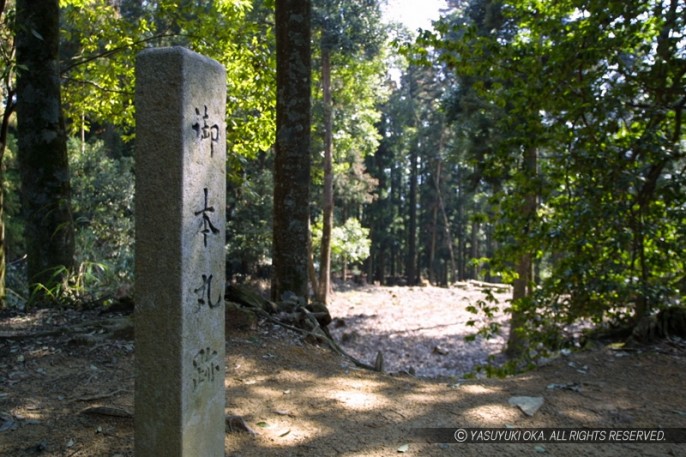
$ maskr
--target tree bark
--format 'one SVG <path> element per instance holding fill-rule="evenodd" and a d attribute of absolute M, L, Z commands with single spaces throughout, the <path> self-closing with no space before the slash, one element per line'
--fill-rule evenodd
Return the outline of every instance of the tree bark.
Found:
<path fill-rule="evenodd" d="M 440 182 L 443 171 L 442 163 L 442 159 L 439 157 L 437 164 L 436 179 L 436 187 L 437 201 L 441 214 L 444 227 L 444 243 L 449 255 L 449 266 L 446 272 L 445 285 L 449 285 L 451 281 L 455 281 L 457 277 L 457 273 L 452 234 L 450 228 L 450 224 L 442 194 Z M 440 148 L 442 149 L 443 139 L 441 137 L 441 144 Z"/>
<path fill-rule="evenodd" d="M 311 68 L 311 49 L 310 38 L 311 4 L 309 0 L 276 0 L 277 82 L 277 133 L 275 149 L 274 182 L 273 247 L 272 300 L 277 301 L 285 291 L 289 291 L 307 300 L 308 291 L 309 192 L 311 160 L 310 154 Z"/>
<path fill-rule="evenodd" d="M 438 200 L 440 196 L 440 187 L 438 175 L 435 175 L 433 180 L 435 188 L 435 199 L 431 205 L 432 209 L 431 222 L 431 236 L 429 245 L 428 266 L 429 281 L 433 284 L 437 284 L 437 279 L 440 275 L 436 259 L 436 248 L 438 236 Z M 440 167 L 440 159 L 437 159 L 437 173 Z"/>
<path fill-rule="evenodd" d="M 2 82 L 5 86 L 6 99 L 0 127 L 0 309 L 4 309 L 6 305 L 6 259 L 5 230 L 4 201 L 4 186 L 1 185 L 4 181 L 5 174 L 4 161 L 4 154 L 7 146 L 10 116 L 12 115 L 15 109 L 14 94 L 14 89 L 11 85 L 12 76 L 8 71 L 6 80 Z M 0 10 L 0 17 L 3 11 Z"/>
<path fill-rule="evenodd" d="M 473 220 L 471 224 L 471 232 L 470 237 L 471 241 L 470 250 L 470 259 L 473 262 L 470 269 L 470 279 L 479 279 L 479 268 L 477 263 L 475 262 L 480 256 L 479 236 L 478 235 L 480 228 L 480 224 L 478 220 Z"/>
<path fill-rule="evenodd" d="M 513 309 L 510 321 L 510 331 L 506 351 L 506 355 L 510 358 L 516 358 L 524 354 L 527 346 L 527 339 L 523 330 L 526 320 L 524 311 L 518 307 L 521 303 L 529 294 L 529 285 L 531 278 L 531 255 L 527 253 L 521 256 L 517 265 L 516 269 L 518 277 L 514 280 L 513 287 Z"/>
<path fill-rule="evenodd" d="M 59 9 L 58 0 L 17 0 L 16 27 L 17 67 L 22 69 L 17 76 L 17 109 L 19 158 L 22 186 L 22 205 L 24 216 L 28 263 L 28 279 L 29 287 L 38 305 L 46 299 L 45 288 L 52 289 L 64 281 L 74 266 L 74 229 L 71 208 L 71 192 L 64 120 L 62 113 L 59 59 Z"/>
<path fill-rule="evenodd" d="M 319 290 L 318 279 L 317 273 L 314 264 L 314 259 L 312 245 L 311 228 L 308 232 L 308 274 L 312 290 L 317 294 Z"/>
<path fill-rule="evenodd" d="M 524 301 L 530 294 L 533 277 L 532 273 L 533 255 L 526 249 L 521 255 L 516 267 L 517 276 L 513 284 L 513 309 L 510 322 L 510 331 L 506 351 L 506 355 L 510 358 L 516 358 L 522 356 L 527 351 L 528 339 L 524 329 L 527 314 L 524 308 Z M 527 240 L 531 224 L 535 215 L 538 195 L 536 191 L 530 189 L 526 193 L 522 203 L 522 212 L 525 222 L 524 232 L 521 239 Z M 537 152 L 535 147 L 528 147 L 525 152 L 523 165 L 526 178 L 530 182 L 536 178 L 537 168 Z"/>
<path fill-rule="evenodd" d="M 410 186 L 408 199 L 409 209 L 408 207 L 407 250 L 407 255 L 405 267 L 408 285 L 415 285 L 418 283 L 417 264 L 417 211 L 418 189 L 418 146 L 413 146 L 410 155 Z"/>
<path fill-rule="evenodd" d="M 457 216 L 456 221 L 457 243 L 458 252 L 457 253 L 457 281 L 464 281 L 466 278 L 466 245 L 465 214 L 464 191 L 463 175 L 462 166 L 458 165 L 456 170 L 457 190 Z"/>
<path fill-rule="evenodd" d="M 322 74 L 324 125 L 324 177 L 323 200 L 323 221 L 321 245 L 320 262 L 319 292 L 317 298 L 320 303 L 327 304 L 330 289 L 331 271 L 331 240 L 333 224 L 333 209 L 334 205 L 333 188 L 333 129 L 331 83 L 331 50 L 322 45 Z"/>

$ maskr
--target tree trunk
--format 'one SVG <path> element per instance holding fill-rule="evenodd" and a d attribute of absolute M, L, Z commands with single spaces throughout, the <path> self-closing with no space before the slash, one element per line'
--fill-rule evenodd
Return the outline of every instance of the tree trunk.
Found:
<path fill-rule="evenodd" d="M 7 96 L 0 126 L 0 309 L 4 309 L 6 305 L 6 258 L 5 231 L 4 208 L 4 179 L 5 175 L 4 160 L 4 155 L 7 144 L 9 125 L 9 119 L 15 108 L 14 100 L 14 91 L 10 85 L 10 75 L 4 82 Z M 2 11 L 0 9 L 0 16 Z"/>
<path fill-rule="evenodd" d="M 314 263 L 314 258 L 312 246 L 311 227 L 308 231 L 308 274 L 312 290 L 315 295 L 318 293 L 319 288 L 318 283 L 318 279 L 317 274 Z"/>
<path fill-rule="evenodd" d="M 5 176 L 3 164 L 3 158 L 4 154 L 0 152 L 0 310 L 1 310 L 6 308 L 6 268 L 7 264 L 6 260 L 7 256 L 7 250 L 5 240 L 4 203 L 4 187 L 3 185 Z M 0 147 L 4 153 L 4 145 L 0 145 Z"/>
<path fill-rule="evenodd" d="M 331 81 L 331 51 L 326 46 L 322 46 L 322 74 L 324 133 L 324 177 L 323 200 L 323 221 L 320 260 L 320 271 L 318 301 L 327 305 L 330 288 L 331 272 L 331 240 L 333 224 L 333 208 L 334 204 L 333 197 L 333 132 Z"/>
<path fill-rule="evenodd" d="M 0 310 L 5 309 L 6 307 L 6 256 L 5 233 L 4 210 L 4 186 L 1 184 L 4 183 L 4 173 L 3 160 L 5 144 L 0 144 L 0 223 Z"/>
<path fill-rule="evenodd" d="M 382 286 L 386 284 L 386 266 L 387 262 L 386 255 L 386 242 L 382 242 L 375 260 L 375 280 Z"/>
<path fill-rule="evenodd" d="M 457 215 L 456 226 L 458 244 L 457 263 L 457 281 L 464 281 L 466 278 L 466 241 L 465 218 L 464 189 L 462 168 L 459 164 L 456 170 L 457 188 Z"/>
<path fill-rule="evenodd" d="M 403 214 L 402 179 L 400 165 L 396 163 L 391 167 L 391 188 L 390 192 L 392 219 L 398 217 Z M 402 247 L 400 241 L 402 237 L 402 228 L 392 228 L 391 233 L 390 244 L 389 275 L 392 281 L 395 281 L 401 271 L 403 260 L 401 254 Z"/>
<path fill-rule="evenodd" d="M 493 227 L 491 223 L 486 223 L 485 228 L 485 235 L 486 239 L 485 242 L 486 248 L 485 257 L 488 259 L 493 259 L 495 252 L 494 248 L 493 231 Z M 485 281 L 490 283 L 494 281 L 491 268 L 487 268 L 485 275 Z"/>
<path fill-rule="evenodd" d="M 311 4 L 309 0 L 276 0 L 277 83 L 277 129 L 275 149 L 274 183 L 273 244 L 273 256 L 272 299 L 277 302 L 285 291 L 289 291 L 308 300 L 308 261 L 310 158 L 311 56 L 310 33 Z"/>
<path fill-rule="evenodd" d="M 445 285 L 449 285 L 451 278 L 454 282 L 456 279 L 456 266 L 452 234 L 450 228 L 450 222 L 446 210 L 441 191 L 440 181 L 442 173 L 442 159 L 439 157 L 437 165 L 436 184 L 437 203 L 441 213 L 444 227 L 444 243 L 449 255 L 449 267 L 446 268 L 446 273 L 444 273 L 445 280 L 444 281 Z M 441 148 L 442 150 L 443 139 L 443 135 L 441 138 Z"/>
<path fill-rule="evenodd" d="M 476 261 L 480 256 L 479 244 L 478 233 L 480 229 L 480 224 L 477 220 L 473 220 L 471 226 L 471 238 L 470 255 L 470 259 L 472 262 L 470 277 L 472 279 L 479 279 L 479 268 Z"/>
<path fill-rule="evenodd" d="M 525 300 L 530 294 L 532 282 L 532 254 L 525 248 L 519 259 L 516 269 L 517 277 L 513 284 L 513 297 L 512 301 L 513 309 L 510 324 L 510 331 L 506 351 L 507 357 L 516 358 L 525 354 L 528 344 L 528 339 L 524 329 L 526 322 Z M 526 240 L 531 230 L 531 225 L 536 212 L 537 198 L 537 192 L 533 189 L 529 189 L 526 193 L 522 202 L 522 212 L 525 224 L 521 239 Z M 535 147 L 528 147 L 525 152 L 523 166 L 526 179 L 529 184 L 536 178 L 537 168 L 537 152 Z"/>
<path fill-rule="evenodd" d="M 17 109 L 19 158 L 22 186 L 22 205 L 24 216 L 28 263 L 28 284 L 33 296 L 39 304 L 46 299 L 45 289 L 53 289 L 65 280 L 74 266 L 74 229 L 71 208 L 71 193 L 65 129 L 61 105 L 59 54 L 59 0 L 17 0 L 16 6 L 17 12 L 16 21 L 17 67 L 27 69 L 17 74 Z"/>
<path fill-rule="evenodd" d="M 408 201 L 409 206 L 408 211 L 408 221 L 407 242 L 408 242 L 406 263 L 405 268 L 408 285 L 416 285 L 418 281 L 417 268 L 417 242 L 416 238 L 417 230 L 417 209 L 418 187 L 418 146 L 412 148 L 410 159 L 410 190 Z"/>
<path fill-rule="evenodd" d="M 525 353 L 527 345 L 527 338 L 523 330 L 526 320 L 524 311 L 519 307 L 522 302 L 529 294 L 529 287 L 531 276 L 531 254 L 525 254 L 520 257 L 516 270 L 518 277 L 514 280 L 513 287 L 513 309 L 510 322 L 510 332 L 506 349 L 506 353 L 509 358 L 517 358 Z"/>
<path fill-rule="evenodd" d="M 8 139 L 9 123 L 10 117 L 14 111 L 15 107 L 13 81 L 13 72 L 7 71 L 3 82 L 5 95 L 5 103 L 0 126 L 0 310 L 6 308 L 6 255 L 4 209 L 4 155 Z M 7 16 L 4 16 L 6 4 L 5 0 L 0 0 L 0 20 L 5 23 Z M 6 49 L 12 59 L 13 55 L 14 43 Z M 9 66 L 9 61 L 4 63 Z"/>
<path fill-rule="evenodd" d="M 440 194 L 436 193 L 436 201 L 434 201 L 432 205 L 431 230 L 431 236 L 429 248 L 429 257 L 428 261 L 429 271 L 429 278 L 430 283 L 435 284 L 440 276 L 436 259 L 436 250 L 438 234 L 438 200 Z M 438 190 L 437 177 L 433 180 L 436 184 L 436 190 Z"/>

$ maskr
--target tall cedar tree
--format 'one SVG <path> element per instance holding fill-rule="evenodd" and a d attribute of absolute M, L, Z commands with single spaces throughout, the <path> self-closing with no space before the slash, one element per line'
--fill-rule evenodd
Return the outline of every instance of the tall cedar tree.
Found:
<path fill-rule="evenodd" d="M 334 107 L 332 95 L 332 59 L 335 53 L 346 55 L 358 55 L 369 60 L 379 53 L 382 40 L 379 30 L 380 12 L 380 3 L 375 0 L 354 1 L 346 0 L 326 0 L 316 4 L 314 23 L 320 33 L 321 71 L 323 98 L 324 148 L 324 182 L 322 200 L 323 221 L 320 260 L 320 271 L 317 295 L 318 302 L 326 304 L 331 286 L 331 248 L 334 217 L 334 180 L 333 167 L 334 145 L 333 133 L 334 125 Z"/>
<path fill-rule="evenodd" d="M 20 165 L 22 188 L 22 205 L 24 213 L 29 286 L 32 292 L 41 292 L 40 284 L 50 289 L 66 278 L 65 274 L 74 268 L 74 229 L 70 203 L 71 197 L 65 128 L 61 103 L 59 52 L 59 9 L 58 0 L 17 0 L 16 5 L 17 87 L 18 157 Z M 39 293 L 35 298 L 40 299 L 43 294 Z"/>
<path fill-rule="evenodd" d="M 308 291 L 309 192 L 311 160 L 310 156 L 311 98 L 311 52 L 310 37 L 311 5 L 309 0 L 276 0 L 277 82 L 277 130 L 274 175 L 273 258 L 272 299 L 277 300 L 286 292 L 291 292 L 300 297 L 307 299 Z"/>
<path fill-rule="evenodd" d="M 14 112 L 16 104 L 15 99 L 14 73 L 15 69 L 11 58 L 14 54 L 14 35 L 11 31 L 13 26 L 11 17 L 14 13 L 14 4 L 9 4 L 4 0 L 0 0 L 0 60 L 0 85 L 0 92 L 4 97 L 4 104 L 2 114 L 0 118 L 0 183 L 4 183 L 4 155 L 8 140 L 8 135 L 10 123 L 10 118 Z M 0 189 L 0 310 L 6 306 L 6 289 L 5 285 L 6 263 L 4 196 L 2 189 Z"/>

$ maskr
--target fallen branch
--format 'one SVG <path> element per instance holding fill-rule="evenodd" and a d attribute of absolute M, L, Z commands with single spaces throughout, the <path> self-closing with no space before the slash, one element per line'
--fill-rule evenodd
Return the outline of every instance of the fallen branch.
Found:
<path fill-rule="evenodd" d="M 81 410 L 79 414 L 92 415 L 99 415 L 106 416 L 133 419 L 133 413 L 123 408 L 106 406 L 94 406 L 92 407 L 88 407 L 82 410 Z"/>
<path fill-rule="evenodd" d="M 105 399 L 108 398 L 113 397 L 121 393 L 130 393 L 130 390 L 126 389 L 118 389 L 114 391 L 106 394 L 101 394 L 88 397 L 82 397 L 74 399 L 74 401 L 86 402 Z"/>
<path fill-rule="evenodd" d="M 23 332 L 19 331 L 10 331 L 0 332 L 0 340 L 8 339 L 9 340 L 14 340 L 38 338 L 52 336 L 70 335 L 74 334 L 87 333 L 95 328 L 100 329 L 104 329 L 110 331 L 119 331 L 126 328 L 132 327 L 133 323 L 130 318 L 126 317 L 121 318 L 117 317 L 113 318 L 108 318 L 83 322 L 69 326 L 62 326 L 53 329 L 38 331 L 27 331 Z"/>
<path fill-rule="evenodd" d="M 0 339 L 27 339 L 44 337 L 49 336 L 59 336 L 67 334 L 74 334 L 87 332 L 89 328 L 96 326 L 100 323 L 106 322 L 104 319 L 99 321 L 93 321 L 84 323 L 80 323 L 70 327 L 59 327 L 54 329 L 38 331 L 16 332 L 9 331 L 7 332 L 0 332 Z"/>
<path fill-rule="evenodd" d="M 303 307 L 298 308 L 298 312 L 303 313 L 312 327 L 312 329 L 303 328 L 288 324 L 274 317 L 259 307 L 251 306 L 246 306 L 250 309 L 270 322 L 292 331 L 299 333 L 306 337 L 309 336 L 322 340 L 335 352 L 351 361 L 357 367 L 375 371 L 382 371 L 382 367 L 379 369 L 376 367 L 361 361 L 343 350 L 333 339 L 327 329 L 320 326 L 314 314 Z"/>
<path fill-rule="evenodd" d="M 56 329 L 42 331 L 24 332 L 12 332 L 10 331 L 0 332 L 0 339 L 8 339 L 8 340 L 36 338 L 50 336 L 54 336 L 61 335 L 68 332 L 69 329 L 64 327 Z"/>

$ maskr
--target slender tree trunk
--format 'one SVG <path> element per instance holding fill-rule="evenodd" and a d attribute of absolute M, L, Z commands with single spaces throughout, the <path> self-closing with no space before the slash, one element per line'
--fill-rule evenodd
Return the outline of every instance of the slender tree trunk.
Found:
<path fill-rule="evenodd" d="M 506 351 L 507 357 L 514 358 L 522 356 L 527 351 L 528 341 L 524 328 L 526 321 L 525 299 L 530 295 L 532 280 L 532 253 L 524 251 L 520 257 L 516 267 L 517 277 L 513 284 L 513 309 L 510 324 L 510 331 Z M 535 190 L 529 190 L 524 197 L 522 204 L 522 213 L 525 220 L 525 228 L 521 239 L 527 239 L 531 224 L 535 215 L 538 195 Z M 536 178 L 537 168 L 537 152 L 535 147 L 528 147 L 525 152 L 524 161 L 524 173 L 530 183 Z"/>
<path fill-rule="evenodd" d="M 7 249 L 5 241 L 4 198 L 4 180 L 5 176 L 4 159 L 4 154 L 7 146 L 10 116 L 14 113 L 15 107 L 13 81 L 13 72 L 7 71 L 5 76 L 5 80 L 2 82 L 6 95 L 4 108 L 0 125 L 0 309 L 6 308 L 6 257 Z M 4 23 L 6 19 L 4 15 L 6 4 L 5 0 L 0 0 L 0 21 Z M 10 48 L 10 59 L 14 59 L 14 42 Z"/>
<path fill-rule="evenodd" d="M 324 125 L 324 177 L 323 200 L 323 222 L 320 261 L 320 271 L 318 301 L 324 304 L 328 304 L 328 297 L 331 286 L 331 241 L 333 222 L 333 132 L 331 85 L 331 64 L 330 60 L 331 54 L 328 48 L 322 47 L 322 74 Z"/>
<path fill-rule="evenodd" d="M 408 201 L 409 206 L 408 210 L 407 249 L 407 255 L 405 267 L 408 285 L 417 285 L 417 272 L 417 214 L 418 184 L 418 151 L 416 146 L 412 148 L 410 159 L 410 191 Z"/>
<path fill-rule="evenodd" d="M 5 176 L 4 155 L 7 145 L 10 115 L 14 112 L 15 105 L 13 100 L 15 92 L 10 88 L 9 76 L 6 82 L 6 90 L 7 96 L 0 127 L 0 310 L 6 307 L 6 257 L 7 249 L 5 241 L 4 197 L 4 180 Z"/>
<path fill-rule="evenodd" d="M 316 294 L 319 289 L 318 286 L 318 279 L 316 271 L 314 264 L 314 258 L 313 254 L 312 243 L 311 230 L 308 230 L 308 273 L 312 291 Z"/>
<path fill-rule="evenodd" d="M 4 210 L 4 169 L 4 162 L 3 160 L 5 144 L 0 144 L 0 311 L 6 307 L 6 252 L 5 233 Z"/>
<path fill-rule="evenodd" d="M 491 260 L 494 256 L 493 235 L 493 230 L 492 224 L 486 223 L 485 227 L 485 231 L 486 241 L 485 239 L 486 248 L 485 257 Z M 491 268 L 486 268 L 485 282 L 493 282 L 493 276 L 491 272 Z"/>
<path fill-rule="evenodd" d="M 466 280 L 466 248 L 465 244 L 466 240 L 465 225 L 465 211 L 463 197 L 462 169 L 459 165 L 456 171 L 457 177 L 457 216 L 456 227 L 458 243 L 457 264 L 457 280 L 462 281 Z"/>
<path fill-rule="evenodd" d="M 431 235 L 429 251 L 429 258 L 428 262 L 429 266 L 429 280 L 432 284 L 436 284 L 438 276 L 440 278 L 436 262 L 436 250 L 438 234 L 438 201 L 434 201 L 432 207 L 432 220 Z M 436 196 L 436 200 L 438 200 L 439 195 L 437 192 Z"/>
<path fill-rule="evenodd" d="M 479 269 L 475 261 L 477 259 L 480 257 L 479 243 L 478 234 L 480 227 L 479 221 L 473 220 L 471 226 L 471 244 L 470 255 L 472 262 L 471 270 L 470 275 L 471 279 L 478 279 Z"/>
<path fill-rule="evenodd" d="M 516 270 L 518 277 L 514 280 L 513 287 L 513 309 L 510 322 L 510 332 L 506 352 L 507 356 L 511 358 L 515 358 L 524 354 L 527 344 L 527 338 L 523 331 L 526 321 L 526 314 L 518 306 L 529 294 L 529 287 L 531 276 L 531 254 L 525 254 L 520 257 Z"/>
<path fill-rule="evenodd" d="M 378 281 L 381 286 L 385 285 L 386 271 L 386 262 L 387 264 L 386 255 L 386 242 L 382 242 L 378 252 L 377 257 L 375 261 L 375 275 L 376 281 Z"/>
<path fill-rule="evenodd" d="M 402 267 L 401 249 L 400 240 L 402 236 L 402 228 L 391 229 L 389 268 L 389 275 L 392 281 L 396 280 Z M 391 189 L 390 196 L 391 200 L 392 216 L 393 219 L 403 214 L 403 208 L 401 195 L 402 183 L 402 176 L 397 163 L 391 170 Z"/>
<path fill-rule="evenodd" d="M 46 298 L 43 287 L 51 289 L 64 281 L 74 266 L 74 229 L 71 208 L 71 192 L 65 128 L 61 105 L 59 55 L 59 0 L 17 0 L 16 6 L 17 12 L 16 21 L 17 67 L 27 69 L 17 74 L 17 107 L 19 158 L 22 184 L 22 206 L 24 214 L 28 262 L 28 282 L 34 298 L 40 303 Z"/>
<path fill-rule="evenodd" d="M 450 225 L 442 195 L 440 183 L 442 172 L 442 161 L 439 157 L 437 165 L 437 172 L 436 187 L 437 201 L 442 217 L 444 229 L 444 235 L 445 239 L 444 243 L 449 255 L 449 269 L 445 275 L 445 282 L 448 286 L 451 276 L 454 281 L 456 278 L 456 264 L 451 231 L 450 229 Z M 441 140 L 441 145 L 443 144 L 443 140 Z"/>
<path fill-rule="evenodd" d="M 288 291 L 308 300 L 308 263 L 310 162 L 311 57 L 310 30 L 311 5 L 309 0 L 276 0 L 277 79 L 277 128 L 275 149 L 274 182 L 273 256 L 272 299 L 277 300 Z"/>

